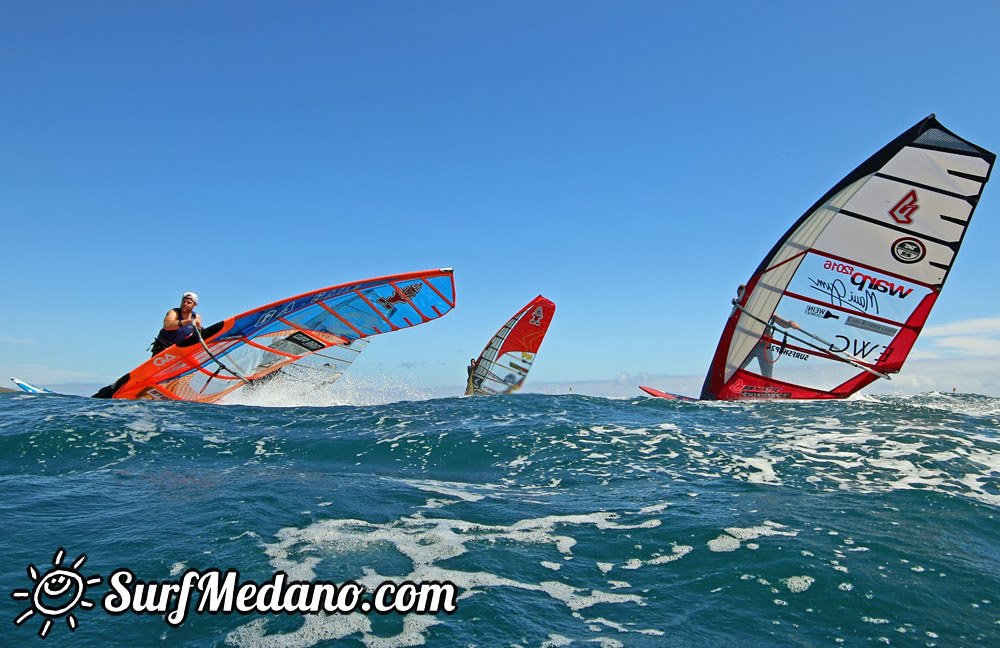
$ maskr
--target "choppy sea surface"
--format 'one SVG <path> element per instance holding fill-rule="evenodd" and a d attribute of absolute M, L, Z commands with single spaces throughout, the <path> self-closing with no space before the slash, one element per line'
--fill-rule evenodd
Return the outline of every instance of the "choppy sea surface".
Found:
<path fill-rule="evenodd" d="M 710 403 L 540 395 L 419 400 L 370 405 L 276 406 L 106 401 L 70 396 L 0 394 L 0 645 L 72 646 L 402 647 L 721 646 L 1000 646 L 1000 398 L 934 393 L 910 397 L 868 396 L 841 402 Z M 146 583 L 177 581 L 187 570 L 234 570 L 261 584 L 280 571 L 301 582 L 451 582 L 458 588 L 457 609 L 452 614 L 190 614 L 180 626 L 169 625 L 162 614 L 109 613 L 102 607 L 110 574 L 125 567 Z M 83 586 L 68 612 L 57 607 L 58 590 L 36 598 L 36 584 L 60 585 L 46 574 L 60 568 L 103 582 Z"/>

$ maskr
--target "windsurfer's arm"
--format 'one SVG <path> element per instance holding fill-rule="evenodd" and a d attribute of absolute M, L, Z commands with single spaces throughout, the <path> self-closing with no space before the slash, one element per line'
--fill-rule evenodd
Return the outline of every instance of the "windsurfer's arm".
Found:
<path fill-rule="evenodd" d="M 194 323 L 199 329 L 202 328 L 200 315 L 196 314 L 194 317 L 186 319 L 182 319 L 175 310 L 171 310 L 165 315 L 163 328 L 166 330 L 176 330 L 186 325 Z"/>
<path fill-rule="evenodd" d="M 181 321 L 176 311 L 170 309 L 164 317 L 163 328 L 164 329 L 169 331 L 179 329 L 182 325 Z"/>
<path fill-rule="evenodd" d="M 775 314 L 772 317 L 772 321 L 783 328 L 787 329 L 790 328 L 798 330 L 800 327 L 797 323 L 791 320 L 787 320 Z"/>

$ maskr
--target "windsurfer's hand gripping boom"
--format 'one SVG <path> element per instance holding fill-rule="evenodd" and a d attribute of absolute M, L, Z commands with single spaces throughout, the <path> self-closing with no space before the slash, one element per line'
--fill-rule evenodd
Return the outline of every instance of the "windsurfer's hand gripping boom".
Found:
<path fill-rule="evenodd" d="M 790 329 L 801 330 L 801 327 L 795 322 L 790 320 L 786 320 L 776 314 L 772 314 L 771 321 L 779 326 L 784 329 Z"/>

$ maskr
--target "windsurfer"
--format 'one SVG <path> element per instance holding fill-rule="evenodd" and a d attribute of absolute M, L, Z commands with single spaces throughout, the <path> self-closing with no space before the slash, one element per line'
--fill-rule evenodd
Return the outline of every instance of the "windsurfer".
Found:
<path fill-rule="evenodd" d="M 731 313 L 731 316 L 737 313 L 742 302 L 746 287 L 745 284 L 740 284 L 737 289 L 736 297 L 732 301 L 734 307 Z"/>
<path fill-rule="evenodd" d="M 184 292 L 180 307 L 172 309 L 165 314 L 162 328 L 157 335 L 151 346 L 152 356 L 156 355 L 163 350 L 181 341 L 194 334 L 196 328 L 201 331 L 202 325 L 200 316 L 193 310 L 198 302 L 198 295 L 193 292 Z"/>
<path fill-rule="evenodd" d="M 785 342 L 783 342 L 777 352 L 777 356 L 773 359 L 768 359 L 768 347 L 773 341 L 775 331 L 774 324 L 785 330 L 792 329 L 801 329 L 795 321 L 785 319 L 773 313 L 761 339 L 740 367 L 745 369 L 753 359 L 757 359 L 761 375 L 767 378 L 771 378 L 773 373 L 773 365 L 778 359 L 784 350 Z M 734 307 L 732 313 L 734 315 L 743 309 L 743 300 L 746 288 L 746 284 L 739 284 L 736 296 L 732 301 Z"/>
<path fill-rule="evenodd" d="M 769 358 L 769 346 L 775 343 L 774 338 L 776 325 L 785 331 L 789 329 L 801 329 L 795 321 L 785 319 L 773 313 L 761 339 L 755 346 L 753 351 L 740 368 L 746 368 L 752 359 L 757 359 L 761 375 L 767 378 L 773 378 L 773 366 L 784 352 L 787 339 L 783 339 L 777 350 L 771 350 L 774 354 L 773 359 Z"/>
<path fill-rule="evenodd" d="M 467 368 L 467 372 L 468 376 L 467 383 L 466 395 L 471 395 L 475 394 L 475 391 L 478 386 L 474 380 L 473 376 L 478 364 L 476 359 L 470 359 L 470 362 Z"/>

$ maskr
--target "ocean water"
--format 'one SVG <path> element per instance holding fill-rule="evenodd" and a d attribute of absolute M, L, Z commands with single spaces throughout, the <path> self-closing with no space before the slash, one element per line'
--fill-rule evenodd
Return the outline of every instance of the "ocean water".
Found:
<path fill-rule="evenodd" d="M 105 646 L 371 647 L 570 646 L 1000 646 L 1000 399 L 962 394 L 863 397 L 841 402 L 686 403 L 644 398 L 617 400 L 572 395 L 421 399 L 366 404 L 363 389 L 333 405 L 283 406 L 283 399 L 259 394 L 238 405 L 105 401 L 69 396 L 0 395 L 0 601 L 0 645 Z M 281 571 L 289 581 L 347 583 L 452 583 L 457 595 L 452 613 L 197 613 L 196 595 L 182 624 L 169 625 L 163 611 L 108 613 L 103 602 L 113 593 L 107 578 L 125 568 L 144 584 L 178 582 L 185 573 L 238 570 L 240 579 L 263 584 Z M 58 569 L 80 576 L 59 608 Z"/>

